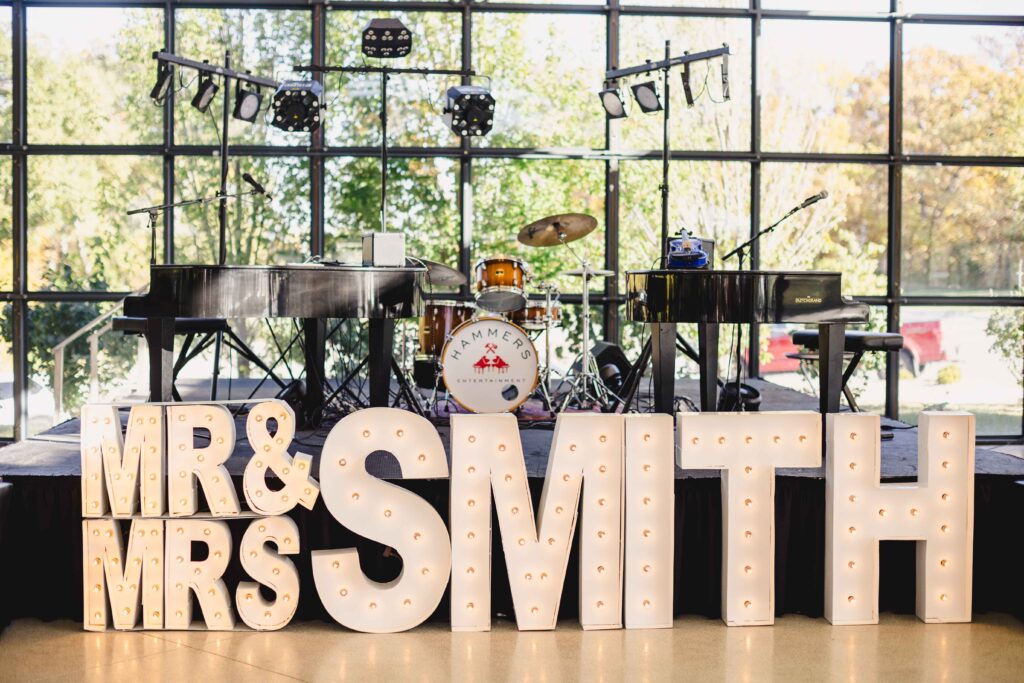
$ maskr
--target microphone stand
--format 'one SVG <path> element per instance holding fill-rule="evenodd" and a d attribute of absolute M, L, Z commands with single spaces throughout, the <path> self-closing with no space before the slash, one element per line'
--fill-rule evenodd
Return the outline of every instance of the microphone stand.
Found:
<path fill-rule="evenodd" d="M 223 208 L 229 199 L 237 199 L 247 196 L 266 194 L 253 189 L 246 192 L 229 194 L 219 191 L 212 197 L 197 198 L 136 209 L 128 211 L 126 215 L 130 216 L 144 213 L 148 214 L 149 227 L 151 234 L 151 254 L 150 265 L 156 265 L 155 246 L 155 240 L 157 220 L 161 213 L 166 210 L 186 206 L 219 202 Z M 223 251 L 223 242 L 220 247 Z"/>

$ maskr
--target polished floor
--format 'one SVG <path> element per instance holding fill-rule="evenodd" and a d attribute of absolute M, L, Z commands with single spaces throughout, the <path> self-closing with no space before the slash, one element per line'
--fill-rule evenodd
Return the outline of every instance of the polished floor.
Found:
<path fill-rule="evenodd" d="M 912 617 L 885 614 L 879 626 L 831 627 L 823 620 L 792 616 L 780 618 L 774 627 L 732 628 L 704 618 L 682 618 L 669 630 L 582 632 L 576 624 L 563 622 L 555 632 L 517 632 L 509 622 L 496 623 L 491 633 L 452 633 L 443 625 L 428 625 L 407 633 L 391 635 L 356 634 L 325 623 L 298 623 L 276 633 L 234 632 L 85 633 L 73 622 L 15 621 L 0 637 L 0 681 L 198 681 L 207 682 L 256 680 L 262 683 L 291 680 L 420 681 L 628 681 L 632 682 L 682 680 L 779 681 L 1019 681 L 1024 673 L 1024 623 L 1008 615 L 982 615 L 972 624 L 926 625 Z"/>

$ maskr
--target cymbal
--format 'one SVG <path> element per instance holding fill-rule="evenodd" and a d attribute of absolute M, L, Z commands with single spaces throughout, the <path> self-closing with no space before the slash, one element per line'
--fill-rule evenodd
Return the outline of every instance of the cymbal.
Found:
<path fill-rule="evenodd" d="M 467 284 L 468 280 L 464 274 L 453 268 L 444 264 L 423 259 L 418 259 L 427 269 L 427 274 L 431 285 L 438 286 L 461 286 Z"/>
<path fill-rule="evenodd" d="M 518 241 L 528 246 L 535 247 L 545 247 L 556 246 L 564 242 L 568 243 L 584 237 L 595 229 L 598 221 L 593 217 L 586 214 L 574 213 L 567 213 L 545 217 L 526 226 L 518 233 Z"/>
<path fill-rule="evenodd" d="M 586 269 L 586 274 L 588 278 L 601 277 L 614 277 L 615 272 L 610 270 L 602 270 Z M 585 271 L 582 269 L 576 269 L 574 270 L 565 272 L 564 275 L 576 277 L 582 277 Z"/>

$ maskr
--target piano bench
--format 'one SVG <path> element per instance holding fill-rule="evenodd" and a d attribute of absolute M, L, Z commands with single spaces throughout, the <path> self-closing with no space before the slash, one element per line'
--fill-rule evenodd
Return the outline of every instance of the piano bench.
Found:
<path fill-rule="evenodd" d="M 211 334 L 219 332 L 227 332 L 230 328 L 226 319 L 220 318 L 176 318 L 174 322 L 174 335 L 199 334 Z M 138 317 L 113 317 L 112 322 L 112 329 L 127 334 L 144 334 L 146 330 L 146 318 Z"/>
<path fill-rule="evenodd" d="M 853 412 L 861 412 L 847 383 L 854 373 L 864 353 L 880 351 L 887 352 L 899 352 L 903 347 L 903 338 L 901 334 L 858 330 L 845 332 L 844 349 L 844 357 L 852 356 L 842 376 L 842 392 Z M 819 349 L 819 330 L 805 329 L 792 332 L 792 339 L 794 343 L 811 350 Z M 799 358 L 802 362 L 806 360 L 813 361 L 817 360 L 817 353 L 810 354 L 787 354 L 788 357 Z"/>
<path fill-rule="evenodd" d="M 859 353 L 878 351 L 900 351 L 903 347 L 903 338 L 901 334 L 869 331 L 849 331 L 845 333 L 844 351 L 848 352 Z M 818 347 L 819 334 L 817 330 L 796 330 L 792 334 L 792 339 L 795 344 L 815 351 Z"/>

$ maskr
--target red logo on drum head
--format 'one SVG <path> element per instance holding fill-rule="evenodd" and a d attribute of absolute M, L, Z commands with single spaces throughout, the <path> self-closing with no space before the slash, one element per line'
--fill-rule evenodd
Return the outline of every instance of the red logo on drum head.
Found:
<path fill-rule="evenodd" d="M 487 343 L 485 346 L 485 354 L 476 362 L 472 365 L 477 373 L 493 370 L 503 373 L 508 371 L 509 365 L 496 353 L 497 345 L 493 343 Z"/>

